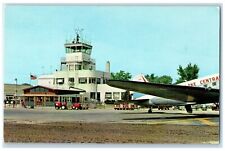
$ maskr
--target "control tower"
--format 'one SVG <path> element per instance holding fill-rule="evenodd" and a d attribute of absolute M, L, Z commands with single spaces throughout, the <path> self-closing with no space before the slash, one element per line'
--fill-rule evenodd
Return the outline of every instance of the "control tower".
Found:
<path fill-rule="evenodd" d="M 95 70 L 95 60 L 93 59 L 91 59 L 92 45 L 91 45 L 86 42 L 84 42 L 80 41 L 80 36 L 78 32 L 77 31 L 76 38 L 72 40 L 72 42 L 64 44 L 66 52 L 66 57 L 62 58 L 61 61 L 61 70 L 67 70 L 71 71 L 78 70 Z"/>
<path fill-rule="evenodd" d="M 105 71 L 96 70 L 96 64 L 95 59 L 91 58 L 92 49 L 92 45 L 90 43 L 83 41 L 79 33 L 77 32 L 74 39 L 64 44 L 65 50 L 65 57 L 61 58 L 60 65 L 60 69 L 48 75 L 43 75 L 38 78 L 38 85 L 60 89 L 73 89 L 71 88 L 81 89 L 85 91 L 82 95 L 83 100 L 92 101 L 104 102 L 106 100 L 121 100 L 121 97 L 125 90 L 120 89 L 108 86 L 106 83 L 107 80 L 110 79 L 110 62 L 107 60 L 106 65 Z"/>

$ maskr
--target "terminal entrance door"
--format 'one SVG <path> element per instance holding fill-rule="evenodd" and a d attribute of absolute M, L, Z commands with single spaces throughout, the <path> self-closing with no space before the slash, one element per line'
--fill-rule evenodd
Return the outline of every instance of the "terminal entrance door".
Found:
<path fill-rule="evenodd" d="M 100 103 L 100 92 L 97 92 L 97 99 Z"/>
<path fill-rule="evenodd" d="M 79 103 L 80 102 L 80 98 L 78 97 L 72 97 L 72 103 Z"/>

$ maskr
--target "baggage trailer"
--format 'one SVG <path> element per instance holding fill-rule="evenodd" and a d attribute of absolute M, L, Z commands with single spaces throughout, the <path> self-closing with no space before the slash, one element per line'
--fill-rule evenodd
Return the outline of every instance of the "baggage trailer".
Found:
<path fill-rule="evenodd" d="M 62 110 L 67 109 L 67 102 L 62 102 L 58 101 L 56 102 L 55 103 L 55 109 L 59 110 L 57 109 L 64 109 Z"/>
<path fill-rule="evenodd" d="M 170 106 L 171 107 L 173 106 L 161 105 L 159 107 L 158 105 L 158 110 L 169 110 Z"/>
<path fill-rule="evenodd" d="M 89 108 L 88 104 L 86 103 L 80 104 L 82 103 L 76 103 L 72 104 L 72 107 L 70 107 L 74 110 L 85 110 Z"/>
<path fill-rule="evenodd" d="M 132 110 L 137 109 L 137 106 L 133 104 L 123 103 L 119 104 L 115 104 L 114 107 L 115 110 Z"/>
<path fill-rule="evenodd" d="M 65 110 L 65 109 L 80 110 L 85 110 L 89 108 L 88 104 L 86 103 L 74 103 L 70 106 L 68 106 L 67 102 L 62 102 L 58 101 L 56 102 L 55 103 L 55 108 L 56 110 L 60 109 Z"/>

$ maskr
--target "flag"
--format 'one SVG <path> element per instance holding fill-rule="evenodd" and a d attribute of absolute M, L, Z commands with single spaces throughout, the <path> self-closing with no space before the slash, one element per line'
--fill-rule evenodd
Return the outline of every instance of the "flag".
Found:
<path fill-rule="evenodd" d="M 37 78 L 37 76 L 30 74 L 30 79 L 32 80 L 36 80 Z"/>

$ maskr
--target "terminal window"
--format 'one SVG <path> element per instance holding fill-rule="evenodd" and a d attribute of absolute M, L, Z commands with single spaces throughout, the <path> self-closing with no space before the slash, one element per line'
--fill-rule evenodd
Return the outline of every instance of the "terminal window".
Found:
<path fill-rule="evenodd" d="M 87 78 L 79 78 L 79 84 L 86 84 L 87 82 Z"/>
<path fill-rule="evenodd" d="M 212 86 L 216 86 L 217 85 L 215 81 L 214 83 L 213 81 Z"/>
<path fill-rule="evenodd" d="M 91 99 L 95 99 L 95 92 L 90 92 L 90 97 Z"/>
<path fill-rule="evenodd" d="M 110 92 L 106 92 L 105 95 L 105 99 L 112 99 L 112 93 Z"/>
<path fill-rule="evenodd" d="M 103 79 L 103 84 L 106 84 L 107 79 Z"/>
<path fill-rule="evenodd" d="M 101 83 L 101 79 L 99 78 L 97 78 L 97 84 L 100 84 Z"/>
<path fill-rule="evenodd" d="M 56 78 L 56 84 L 64 84 L 64 78 Z"/>
<path fill-rule="evenodd" d="M 40 92 L 38 93 L 43 92 L 48 92 L 48 89 L 40 87 L 35 87 L 37 88 L 30 89 L 30 92 Z"/>
<path fill-rule="evenodd" d="M 72 77 L 67 80 L 71 83 L 74 83 L 74 78 Z"/>
<path fill-rule="evenodd" d="M 113 99 L 115 100 L 119 100 L 120 98 L 120 92 L 113 92 Z"/>
<path fill-rule="evenodd" d="M 96 82 L 96 78 L 89 78 L 89 83 L 91 84 L 95 84 Z"/>

